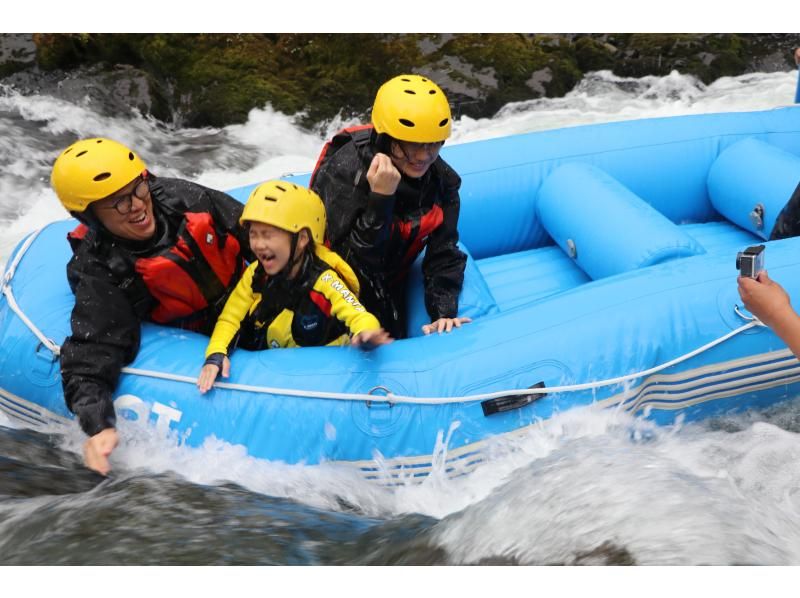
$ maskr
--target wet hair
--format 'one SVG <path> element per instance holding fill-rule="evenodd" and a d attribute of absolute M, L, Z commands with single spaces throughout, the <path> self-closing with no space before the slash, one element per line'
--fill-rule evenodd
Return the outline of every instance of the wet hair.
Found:
<path fill-rule="evenodd" d="M 383 154 L 391 155 L 391 143 L 396 140 L 387 133 L 376 133 L 373 128 L 372 139 L 372 144 L 376 152 L 385 153 Z"/>

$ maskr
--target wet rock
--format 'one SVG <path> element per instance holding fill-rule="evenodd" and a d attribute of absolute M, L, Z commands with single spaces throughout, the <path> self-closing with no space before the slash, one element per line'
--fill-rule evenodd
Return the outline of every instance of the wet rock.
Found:
<path fill-rule="evenodd" d="M 610 70 L 622 77 L 665 76 L 674 70 L 695 76 L 705 84 L 723 76 L 794 69 L 792 49 L 800 44 L 800 34 L 636 34 L 632 33 L 508 34 L 364 34 L 8 34 L 0 35 L 0 81 L 23 90 L 37 90 L 67 99 L 84 98 L 101 106 L 104 113 L 127 114 L 133 108 L 180 126 L 222 126 L 246 121 L 250 110 L 268 105 L 287 114 L 300 114 L 300 123 L 311 127 L 337 116 L 366 118 L 377 88 L 384 81 L 400 73 L 421 73 L 438 82 L 449 96 L 456 116 L 490 117 L 507 103 L 567 94 L 591 71 Z"/>
<path fill-rule="evenodd" d="M 35 66 L 36 58 L 36 44 L 34 43 L 32 34 L 4 34 L 0 36 L 0 78 L 25 69 Z"/>
<path fill-rule="evenodd" d="M 546 84 L 552 81 L 553 77 L 552 70 L 548 67 L 534 72 L 526 82 L 526 84 L 529 88 L 540 96 L 544 96 L 546 93 Z"/>
<path fill-rule="evenodd" d="M 126 65 L 116 65 L 110 68 L 100 64 L 74 69 L 44 71 L 40 69 L 28 69 L 6 77 L 3 81 L 25 95 L 36 94 L 49 95 L 79 104 L 86 103 L 99 113 L 107 116 L 130 115 L 135 110 L 142 114 L 150 114 L 164 121 L 172 120 L 162 93 L 158 91 L 158 84 L 152 76 L 142 70 Z"/>

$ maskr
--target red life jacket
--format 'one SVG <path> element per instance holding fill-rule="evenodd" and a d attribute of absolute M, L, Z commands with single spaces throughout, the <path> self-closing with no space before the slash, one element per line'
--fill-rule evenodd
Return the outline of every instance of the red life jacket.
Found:
<path fill-rule="evenodd" d="M 405 276 L 408 268 L 425 247 L 429 235 L 443 223 L 443 211 L 439 203 L 434 203 L 431 209 L 410 219 L 402 219 L 395 214 L 391 226 L 391 233 L 392 237 L 399 236 L 403 241 L 402 245 L 406 247 L 401 260 L 402 270 L 392 282 L 397 282 Z M 369 144 L 374 126 L 369 124 L 348 127 L 341 130 L 332 137 L 324 146 L 318 158 L 309 182 L 309 187 L 313 186 L 317 174 L 321 167 L 341 148 L 352 141 L 359 149 Z M 368 185 L 365 174 L 357 183 L 366 183 L 368 192 Z M 330 246 L 330 241 L 326 238 L 325 246 Z M 435 162 L 430 168 L 437 167 Z M 365 170 L 370 164 L 364 164 Z"/>
<path fill-rule="evenodd" d="M 440 204 L 434 204 L 430 210 L 421 215 L 410 220 L 394 220 L 392 224 L 392 234 L 398 234 L 407 244 L 407 248 L 401 263 L 407 268 L 412 263 L 425 247 L 429 235 L 444 222 L 444 214 Z"/>
<path fill-rule="evenodd" d="M 183 320 L 182 327 L 189 329 L 200 329 L 203 324 L 203 318 L 217 315 L 208 313 L 208 307 L 216 306 L 226 297 L 229 286 L 237 278 L 244 266 L 239 243 L 234 234 L 220 234 L 216 227 L 210 214 L 186 212 L 173 244 L 160 250 L 157 255 L 132 259 L 133 268 L 140 277 L 155 303 L 150 313 L 150 320 L 164 324 Z M 68 235 L 73 239 L 82 239 L 89 229 L 82 223 Z"/>

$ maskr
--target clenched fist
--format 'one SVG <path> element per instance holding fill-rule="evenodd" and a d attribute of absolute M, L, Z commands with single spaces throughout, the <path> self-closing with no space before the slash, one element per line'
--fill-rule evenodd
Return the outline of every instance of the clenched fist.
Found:
<path fill-rule="evenodd" d="M 376 153 L 371 163 L 367 173 L 367 179 L 372 192 L 383 195 L 394 195 L 401 178 L 401 174 L 392 162 L 390 157 L 382 153 Z"/>

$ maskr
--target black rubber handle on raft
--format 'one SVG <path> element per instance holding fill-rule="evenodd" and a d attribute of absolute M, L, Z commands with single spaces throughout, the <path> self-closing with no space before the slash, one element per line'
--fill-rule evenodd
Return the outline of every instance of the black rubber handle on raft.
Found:
<path fill-rule="evenodd" d="M 481 404 L 484 416 L 488 416 L 497 413 L 505 412 L 523 407 L 533 402 L 546 395 L 548 393 L 533 393 L 528 395 L 524 395 L 503 397 L 482 401 Z M 529 387 L 531 389 L 536 389 L 545 388 L 545 382 L 541 381 Z"/>

